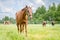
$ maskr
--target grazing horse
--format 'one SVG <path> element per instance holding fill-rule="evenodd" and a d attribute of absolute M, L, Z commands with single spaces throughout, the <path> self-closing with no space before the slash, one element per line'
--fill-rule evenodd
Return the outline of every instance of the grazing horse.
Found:
<path fill-rule="evenodd" d="M 24 31 L 25 28 L 26 37 L 27 35 L 27 27 L 28 21 L 28 17 L 29 15 L 32 20 L 32 11 L 31 7 L 26 6 L 25 8 L 24 8 L 20 11 L 16 12 L 16 21 L 18 32 L 20 32 L 20 33 Z"/>
<path fill-rule="evenodd" d="M 4 24 L 10 24 L 10 21 L 4 21 Z"/>
<path fill-rule="evenodd" d="M 53 20 L 51 24 L 52 24 L 53 27 L 55 24 L 55 22 Z"/>
<path fill-rule="evenodd" d="M 43 25 L 42 23 L 43 27 L 46 26 L 46 21 L 43 21 Z"/>

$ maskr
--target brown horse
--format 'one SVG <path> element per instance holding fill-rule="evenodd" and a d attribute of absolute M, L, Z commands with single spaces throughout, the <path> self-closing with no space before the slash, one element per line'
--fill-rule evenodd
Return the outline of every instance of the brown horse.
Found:
<path fill-rule="evenodd" d="M 11 22 L 9 21 L 4 21 L 4 24 L 11 24 Z"/>
<path fill-rule="evenodd" d="M 42 24 L 44 28 L 46 25 L 46 21 L 43 21 L 43 24 Z"/>
<path fill-rule="evenodd" d="M 31 7 L 26 6 L 26 7 L 22 9 L 22 10 L 17 12 L 16 15 L 16 20 L 18 31 L 18 32 L 22 33 L 20 32 L 24 31 L 25 28 L 26 37 L 27 35 L 27 30 L 28 18 L 28 14 L 32 20 L 32 11 Z"/>
<path fill-rule="evenodd" d="M 51 23 L 53 27 L 55 25 L 55 21 L 53 21 Z"/>

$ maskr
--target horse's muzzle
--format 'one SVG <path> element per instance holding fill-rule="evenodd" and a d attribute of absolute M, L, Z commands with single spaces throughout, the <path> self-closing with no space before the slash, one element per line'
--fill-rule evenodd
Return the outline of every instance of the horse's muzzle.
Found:
<path fill-rule="evenodd" d="M 30 19 L 32 19 L 32 16 L 30 16 Z"/>

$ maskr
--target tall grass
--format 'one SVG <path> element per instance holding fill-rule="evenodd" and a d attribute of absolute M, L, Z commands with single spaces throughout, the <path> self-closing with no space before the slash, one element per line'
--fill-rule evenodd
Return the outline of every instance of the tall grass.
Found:
<path fill-rule="evenodd" d="M 26 37 L 24 33 L 20 34 L 18 33 L 17 28 L 15 24 L 6 25 L 2 24 L 0 24 L 0 40 L 60 40 L 60 25 L 58 24 L 57 24 L 54 26 L 48 24 L 46 25 L 48 26 L 44 27 L 40 24 L 29 24 L 28 27 L 28 36 Z"/>

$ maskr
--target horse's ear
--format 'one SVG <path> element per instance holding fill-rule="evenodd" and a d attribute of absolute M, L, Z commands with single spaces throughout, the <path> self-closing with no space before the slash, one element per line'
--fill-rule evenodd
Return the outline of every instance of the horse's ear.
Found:
<path fill-rule="evenodd" d="M 33 7 L 29 6 L 30 9 Z"/>
<path fill-rule="evenodd" d="M 23 8 L 22 11 L 24 10 Z"/>
<path fill-rule="evenodd" d="M 27 8 L 28 8 L 27 4 L 26 7 Z"/>

